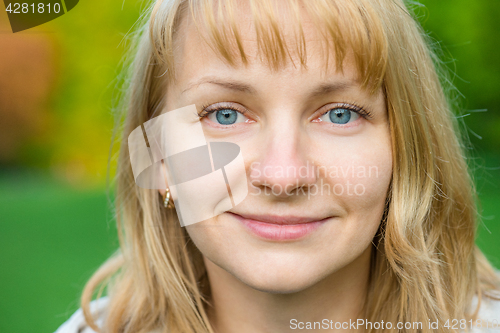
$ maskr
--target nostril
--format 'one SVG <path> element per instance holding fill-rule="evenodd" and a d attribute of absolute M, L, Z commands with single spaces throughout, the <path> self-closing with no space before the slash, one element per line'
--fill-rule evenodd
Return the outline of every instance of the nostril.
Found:
<path fill-rule="evenodd" d="M 317 179 L 314 169 L 314 163 L 307 161 L 304 163 L 297 163 L 285 165 L 284 164 L 255 162 L 250 165 L 249 176 L 250 184 L 253 188 L 253 193 L 257 193 L 277 197 L 304 196 L 308 194 L 311 187 L 316 185 Z"/>

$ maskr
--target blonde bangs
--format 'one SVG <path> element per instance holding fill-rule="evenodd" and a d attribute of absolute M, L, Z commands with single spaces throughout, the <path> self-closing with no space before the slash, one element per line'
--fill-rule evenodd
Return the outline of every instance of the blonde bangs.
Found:
<path fill-rule="evenodd" d="M 388 56 L 388 44 L 379 8 L 375 3 L 363 0 L 353 1 L 333 1 L 329 0 L 309 1 L 294 0 L 278 1 L 248 0 L 245 4 L 250 9 L 259 55 L 266 62 L 270 68 L 275 70 L 284 67 L 290 60 L 295 66 L 294 55 L 302 67 L 307 67 L 307 48 L 302 23 L 306 17 L 312 22 L 322 38 L 323 54 L 325 61 L 325 70 L 329 68 L 330 56 L 334 55 L 335 68 L 342 71 L 345 57 L 351 52 L 358 71 L 360 84 L 374 92 L 381 86 L 385 74 Z M 184 15 L 190 12 L 192 19 L 208 46 L 230 64 L 234 66 L 240 63 L 247 65 L 249 60 L 243 44 L 241 26 L 238 19 L 234 0 L 181 0 L 159 2 L 154 9 L 150 25 L 150 35 L 159 61 L 165 62 L 169 77 L 174 77 L 173 43 L 177 26 Z M 285 34 L 285 22 L 287 30 L 291 26 L 293 32 L 291 37 Z"/>

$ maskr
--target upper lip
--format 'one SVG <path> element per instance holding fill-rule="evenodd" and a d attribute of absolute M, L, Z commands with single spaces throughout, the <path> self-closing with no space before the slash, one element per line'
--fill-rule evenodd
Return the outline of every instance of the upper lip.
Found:
<path fill-rule="evenodd" d="M 308 217 L 289 215 L 267 215 L 247 214 L 243 214 L 239 213 L 229 212 L 242 218 L 259 222 L 275 224 L 284 225 L 302 224 L 307 223 L 321 221 L 330 217 Z"/>

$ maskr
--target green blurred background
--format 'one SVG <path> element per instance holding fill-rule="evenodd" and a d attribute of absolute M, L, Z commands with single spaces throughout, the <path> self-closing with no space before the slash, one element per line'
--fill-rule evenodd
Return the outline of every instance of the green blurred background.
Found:
<path fill-rule="evenodd" d="M 91 274 L 118 246 L 111 205 L 113 191 L 106 184 L 108 161 L 110 155 L 112 176 L 115 150 L 110 148 L 114 121 L 113 109 L 120 89 L 118 78 L 121 60 L 128 44 L 126 35 L 138 18 L 144 3 L 110 0 L 99 2 L 82 1 L 71 11 L 56 20 L 23 32 L 12 34 L 3 5 L 0 7 L 0 332 L 52 332 L 78 308 L 78 299 L 84 284 Z M 461 108 L 470 141 L 470 162 L 479 191 L 483 219 L 477 242 L 496 267 L 500 268 L 500 118 L 500 1 L 482 0 L 425 0 L 425 7 L 416 7 L 416 13 L 428 33 L 443 51 L 442 59 L 452 72 L 451 81 L 459 89 L 454 94 Z"/>

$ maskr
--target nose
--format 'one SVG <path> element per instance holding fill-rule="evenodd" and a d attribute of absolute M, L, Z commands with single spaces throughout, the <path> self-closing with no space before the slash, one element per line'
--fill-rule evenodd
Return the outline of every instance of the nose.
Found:
<path fill-rule="evenodd" d="M 302 129 L 297 125 L 287 124 L 281 123 L 268 130 L 261 145 L 259 153 L 250 166 L 250 177 L 251 185 L 262 190 L 266 193 L 279 198 L 285 198 L 295 195 L 306 194 L 309 189 L 317 180 L 316 178 L 314 161 L 309 158 L 311 151 L 310 142 Z"/>

